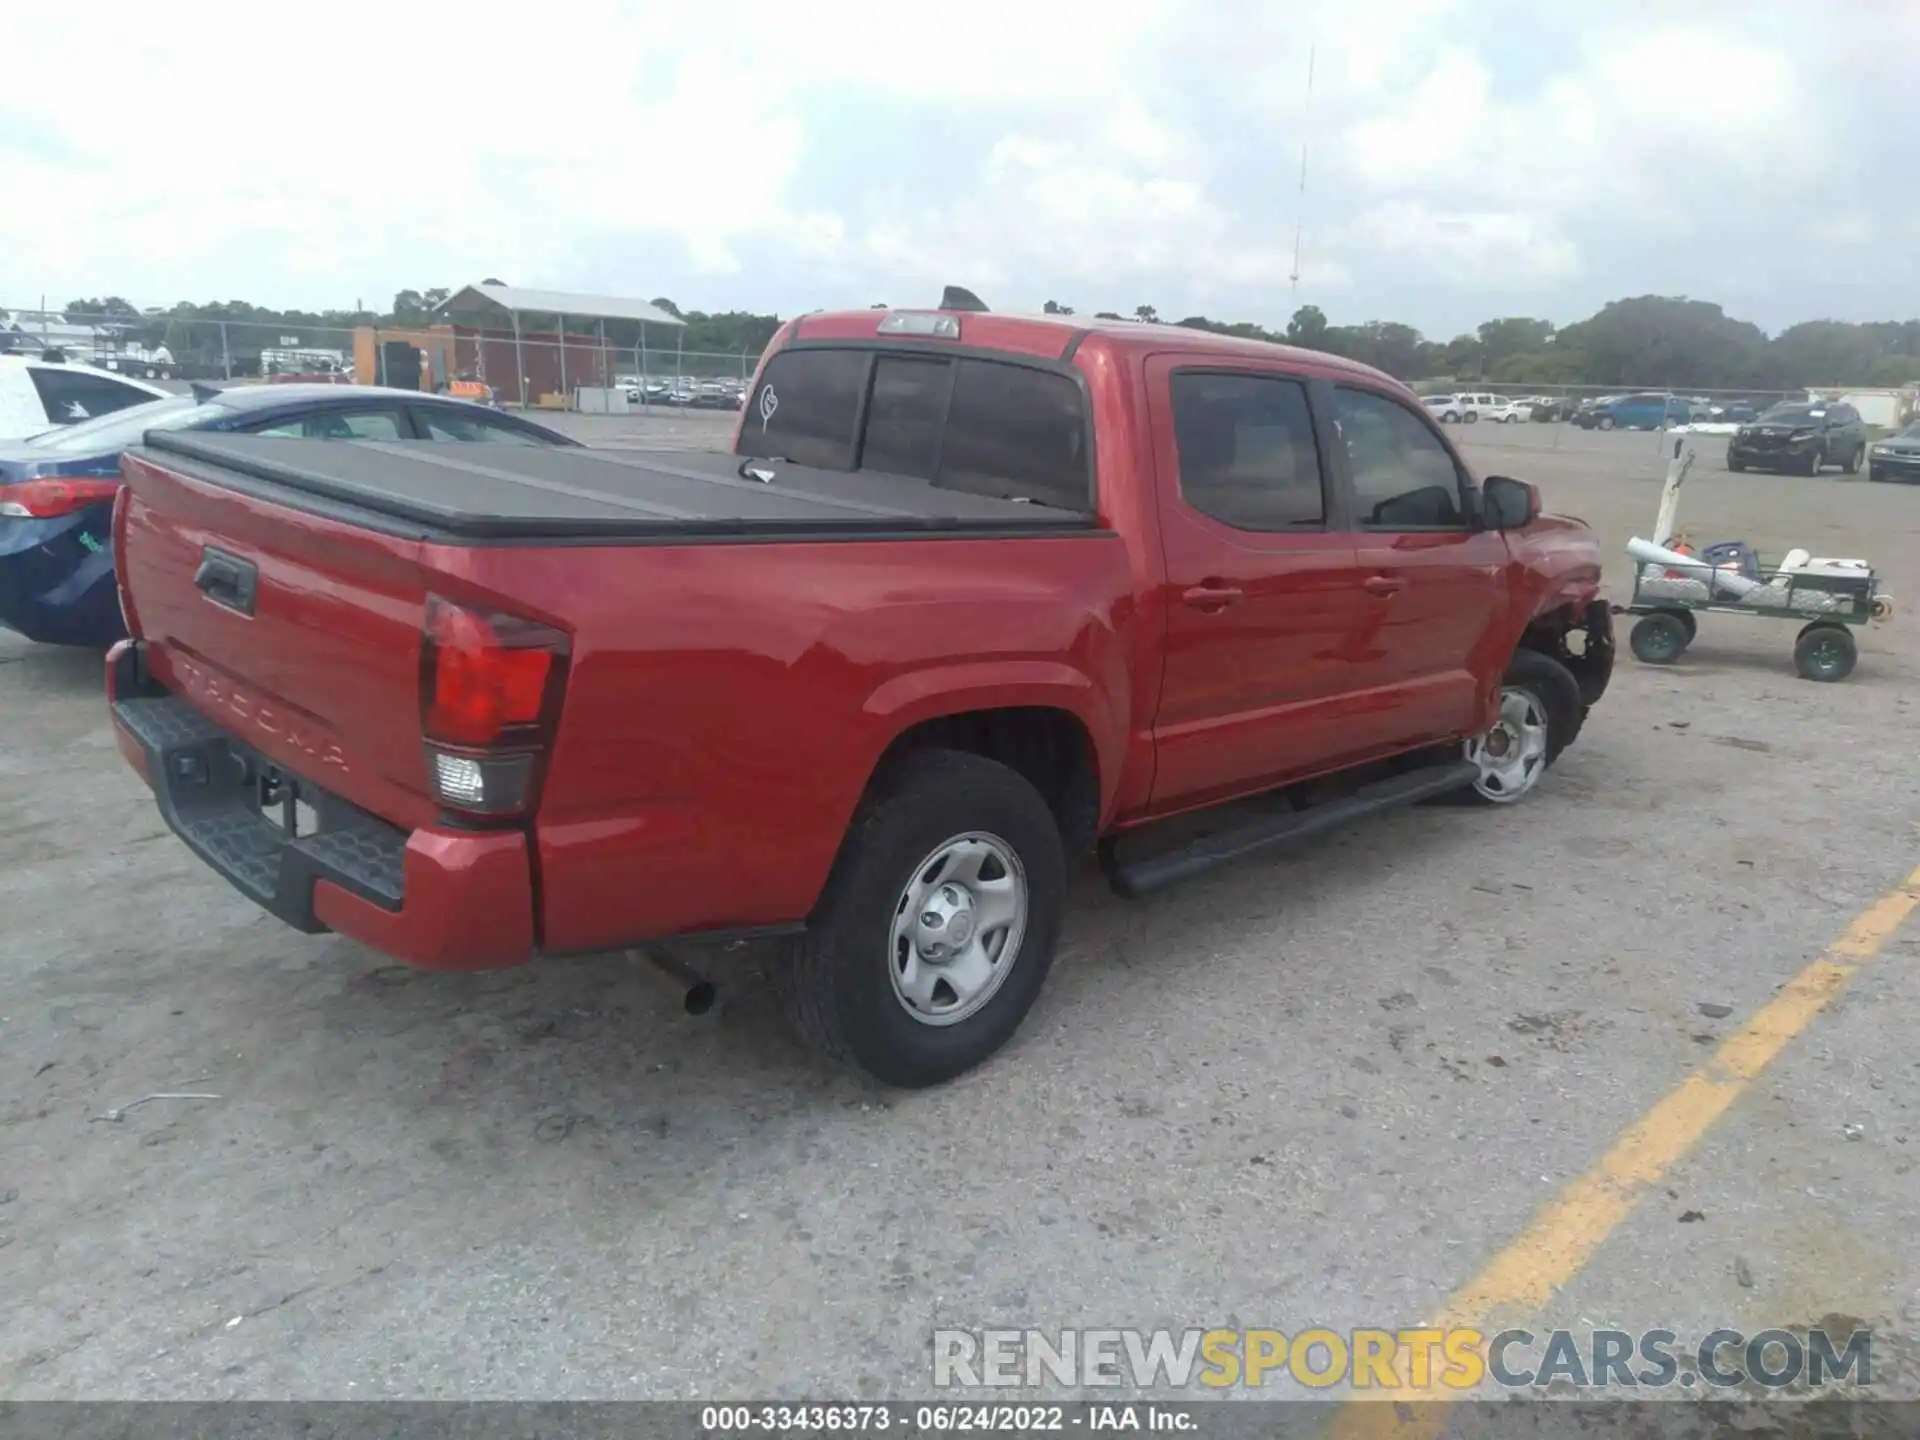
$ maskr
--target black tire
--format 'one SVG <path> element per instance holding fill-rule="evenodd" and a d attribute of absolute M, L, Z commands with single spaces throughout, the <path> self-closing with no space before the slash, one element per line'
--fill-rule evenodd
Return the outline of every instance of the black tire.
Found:
<path fill-rule="evenodd" d="M 1595 422 L 1598 429 L 1605 431 L 1611 431 L 1615 426 L 1615 422 L 1612 416 L 1602 416 Z"/>
<path fill-rule="evenodd" d="M 1473 424 L 1477 423 L 1479 416 L 1477 411 L 1469 410 L 1463 414 L 1462 420 L 1467 424 Z"/>
<path fill-rule="evenodd" d="M 1747 468 L 1745 461 L 1737 458 L 1729 454 L 1726 463 L 1727 469 L 1733 473 L 1744 473 Z"/>
<path fill-rule="evenodd" d="M 1832 683 L 1846 679 L 1852 672 L 1857 661 L 1857 645 L 1852 634 L 1844 625 L 1827 622 L 1816 622 L 1805 627 L 1798 636 L 1794 650 L 1795 668 L 1802 678 L 1817 682 Z"/>
<path fill-rule="evenodd" d="M 1629 646 L 1635 657 L 1644 663 L 1658 665 L 1673 663 L 1690 645 L 1697 630 L 1697 624 L 1691 615 L 1676 611 L 1659 611 L 1642 616 L 1635 624 L 1629 634 Z"/>
<path fill-rule="evenodd" d="M 1868 475 L 1871 482 L 1885 483 L 1887 477 L 1884 468 L 1879 466 L 1869 465 Z"/>
<path fill-rule="evenodd" d="M 913 752 L 876 777 L 851 826 L 807 930 L 785 962 L 774 967 L 774 982 L 801 1037 L 827 1057 L 856 1065 L 883 1083 L 916 1089 L 950 1080 L 985 1061 L 1013 1036 L 1038 995 L 1053 959 L 1066 890 L 1065 852 L 1055 819 L 1037 790 L 1015 770 L 974 754 L 931 749 Z M 916 863 L 951 838 L 975 831 L 990 833 L 1010 847 L 1024 870 L 1029 893 L 1026 923 L 1011 971 L 979 1012 L 950 1025 L 934 1026 L 911 1016 L 893 991 L 887 942 L 890 926 Z"/>
<path fill-rule="evenodd" d="M 1547 742 L 1541 774 L 1551 767 L 1579 733 L 1587 713 L 1576 678 L 1561 661 L 1538 651 L 1524 648 L 1515 652 L 1502 679 L 1502 690 L 1517 688 L 1530 691 L 1546 714 Z M 1439 799 L 1453 804 L 1478 805 L 1516 804 L 1516 800 L 1495 800 L 1470 785 L 1443 794 Z M 1519 798 L 1524 799 L 1537 785 L 1537 780 Z"/>
<path fill-rule="evenodd" d="M 1865 445 L 1857 445 L 1849 454 L 1843 465 L 1845 473 L 1853 475 L 1858 473 L 1865 453 Z"/>
<path fill-rule="evenodd" d="M 1801 464 L 1801 473 L 1807 476 L 1815 476 L 1819 474 L 1824 463 L 1824 457 L 1821 449 L 1815 448 Z"/>

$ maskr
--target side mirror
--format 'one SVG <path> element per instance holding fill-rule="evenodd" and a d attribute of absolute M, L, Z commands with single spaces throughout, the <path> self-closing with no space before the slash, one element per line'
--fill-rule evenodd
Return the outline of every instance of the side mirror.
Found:
<path fill-rule="evenodd" d="M 1535 485 L 1503 476 L 1491 476 L 1483 484 L 1483 509 L 1489 529 L 1504 530 L 1523 528 L 1533 522 L 1541 514 L 1540 493 Z"/>

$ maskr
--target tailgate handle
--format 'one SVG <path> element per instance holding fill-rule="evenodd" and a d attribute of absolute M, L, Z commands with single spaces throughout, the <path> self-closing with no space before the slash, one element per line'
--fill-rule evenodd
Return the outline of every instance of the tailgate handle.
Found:
<path fill-rule="evenodd" d="M 201 561 L 194 578 L 194 585 L 213 602 L 236 612 L 250 616 L 254 614 L 258 579 L 257 567 L 251 562 L 208 545 L 203 549 Z"/>

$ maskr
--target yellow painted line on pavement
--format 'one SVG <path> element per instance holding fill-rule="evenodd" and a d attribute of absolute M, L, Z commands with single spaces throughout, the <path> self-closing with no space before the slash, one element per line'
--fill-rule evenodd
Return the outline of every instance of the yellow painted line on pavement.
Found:
<path fill-rule="evenodd" d="M 1695 1145 L 1763 1070 L 1824 1011 L 1862 965 L 1875 957 L 1920 903 L 1920 868 L 1858 916 L 1824 952 L 1789 981 L 1706 1061 L 1627 1129 L 1599 1161 L 1542 1209 L 1524 1231 L 1450 1298 L 1430 1324 L 1437 1329 L 1490 1329 L 1495 1316 L 1517 1321 L 1519 1312 L 1536 1312 L 1583 1268 L 1606 1238 L 1634 1211 L 1647 1190 Z M 1447 1401 L 1464 1398 L 1433 1385 L 1419 1392 L 1377 1390 L 1348 1402 L 1329 1424 L 1327 1440 L 1434 1440 L 1447 1424 Z M 1395 1370 L 1408 1375 L 1404 1350 Z"/>

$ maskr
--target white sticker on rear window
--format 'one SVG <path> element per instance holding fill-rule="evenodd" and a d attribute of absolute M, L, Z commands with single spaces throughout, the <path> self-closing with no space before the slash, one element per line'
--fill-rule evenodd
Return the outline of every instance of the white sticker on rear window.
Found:
<path fill-rule="evenodd" d="M 773 387 L 769 385 L 763 388 L 757 407 L 761 418 L 763 434 L 776 411 L 779 403 Z"/>

